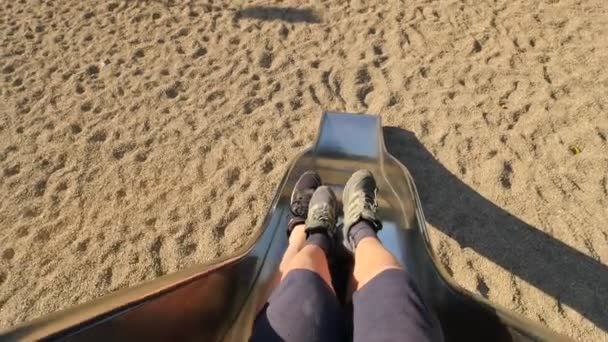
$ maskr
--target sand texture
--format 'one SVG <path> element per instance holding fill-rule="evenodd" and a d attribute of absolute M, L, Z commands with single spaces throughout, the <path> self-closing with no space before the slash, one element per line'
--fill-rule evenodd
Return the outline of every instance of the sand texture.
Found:
<path fill-rule="evenodd" d="M 604 0 L 563 0 L 309 1 L 174 1 L 10 0 L 0 2 L 0 327 L 4 328 L 203 261 L 209 261 L 243 246 L 259 227 L 288 161 L 312 142 L 323 110 L 376 113 L 382 115 L 390 150 L 412 170 L 420 192 L 436 252 L 455 280 L 467 289 L 582 342 L 608 340 L 608 2 Z"/>

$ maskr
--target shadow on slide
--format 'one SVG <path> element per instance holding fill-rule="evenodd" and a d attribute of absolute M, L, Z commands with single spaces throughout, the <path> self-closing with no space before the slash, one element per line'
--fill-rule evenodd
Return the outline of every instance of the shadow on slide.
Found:
<path fill-rule="evenodd" d="M 381 122 L 378 116 L 327 113 L 323 115 L 315 144 L 294 159 L 280 183 L 262 227 L 251 242 L 233 255 L 206 265 L 200 265 L 116 292 L 88 303 L 23 324 L 0 334 L 0 340 L 37 340 L 41 339 L 81 341 L 132 340 L 159 340 L 245 341 L 249 338 L 257 310 L 265 299 L 272 276 L 276 270 L 287 244 L 285 229 L 288 219 L 290 194 L 296 181 L 305 170 L 313 169 L 319 172 L 325 184 L 331 186 L 340 199 L 343 184 L 356 169 L 367 168 L 375 174 L 379 190 L 379 212 L 384 224 L 378 236 L 396 258 L 407 268 L 426 301 L 439 319 L 447 341 L 561 341 L 567 339 L 531 321 L 492 304 L 482 297 L 463 290 L 452 281 L 449 273 L 437 260 L 430 245 L 424 216 L 413 179 L 400 160 L 412 167 L 423 188 L 424 200 L 430 207 L 430 221 L 465 246 L 469 246 L 549 293 L 561 295 L 564 302 L 582 310 L 590 310 L 576 294 L 563 294 L 558 286 L 542 277 L 563 267 L 555 281 L 603 279 L 605 270 L 580 254 L 502 211 L 464 185 L 437 163 L 410 132 L 389 128 L 384 130 L 390 149 L 397 159 L 386 150 Z M 455 206 L 467 217 L 478 220 L 479 224 L 462 227 L 457 217 L 442 217 L 441 207 Z M 505 229 L 510 236 L 497 241 L 492 233 L 500 234 Z M 573 260 L 546 260 L 554 253 Z M 476 217 L 483 214 L 500 217 Z M 564 275 L 565 270 L 571 271 L 573 275 Z M 601 319 L 598 312 L 592 318 Z M 600 272 L 592 276 L 586 272 Z M 486 227 L 494 224 L 507 226 Z"/>

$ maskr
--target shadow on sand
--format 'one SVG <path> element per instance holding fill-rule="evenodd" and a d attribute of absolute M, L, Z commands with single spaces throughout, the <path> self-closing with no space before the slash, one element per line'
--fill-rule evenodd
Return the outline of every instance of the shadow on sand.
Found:
<path fill-rule="evenodd" d="M 459 179 L 439 163 L 411 132 L 393 127 L 385 127 L 383 131 L 388 151 L 409 169 L 417 185 L 426 219 L 432 225 L 459 243 L 463 247 L 468 247 L 557 300 L 556 305 L 566 304 L 591 321 L 604 331 L 608 331 L 608 297 L 606 293 L 608 286 L 608 267 L 519 219 L 482 196 Z"/>
<path fill-rule="evenodd" d="M 285 21 L 291 23 L 320 23 L 321 19 L 317 16 L 313 10 L 308 8 L 300 9 L 288 7 L 260 6 L 253 6 L 237 11 L 234 17 L 238 20 L 243 19 L 254 19 L 270 21 L 275 20 Z"/>

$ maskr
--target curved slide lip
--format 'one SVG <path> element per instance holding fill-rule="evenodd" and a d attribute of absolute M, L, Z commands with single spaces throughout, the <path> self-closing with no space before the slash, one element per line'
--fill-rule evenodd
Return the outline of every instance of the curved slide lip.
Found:
<path fill-rule="evenodd" d="M 405 166 L 386 150 L 380 116 L 332 113 L 324 113 L 315 144 L 294 158 L 278 187 L 261 229 L 254 234 L 249 245 L 244 246 L 234 253 L 211 263 L 198 265 L 113 293 L 92 301 L 26 323 L 0 334 L 1 339 L 16 340 L 35 340 L 47 338 L 82 337 L 90 330 L 103 334 L 113 329 L 131 329 L 111 323 L 123 316 L 129 318 L 123 321 L 128 323 L 141 312 L 147 315 L 148 307 L 168 296 L 200 283 L 205 283 L 211 276 L 227 274 L 226 280 L 238 279 L 239 287 L 229 294 L 234 298 L 220 303 L 228 303 L 232 309 L 227 311 L 222 324 L 208 328 L 217 330 L 212 336 L 226 340 L 240 340 L 246 335 L 269 277 L 275 269 L 286 243 L 283 229 L 286 219 L 285 201 L 302 168 L 309 167 L 326 170 L 329 179 L 344 177 L 345 170 L 349 171 L 361 164 L 375 167 L 375 173 L 380 179 L 388 198 L 393 198 L 385 205 L 397 216 L 412 216 L 402 223 L 410 228 L 402 229 L 397 218 L 382 238 L 392 252 L 405 264 L 413 263 L 414 275 L 425 295 L 431 302 L 440 319 L 452 314 L 452 310 L 441 306 L 459 305 L 465 302 L 476 307 L 484 314 L 493 315 L 493 319 L 517 340 L 568 340 L 543 327 L 493 304 L 481 297 L 470 293 L 456 284 L 438 261 L 433 251 L 428 235 L 423 211 L 413 178 Z M 203 287 L 201 298 L 208 301 L 225 281 L 208 288 Z M 125 334 L 121 333 L 116 336 L 135 336 L 131 333 Z M 105 325 L 111 328 L 105 330 L 96 328 Z M 246 328 L 235 329 L 238 324 Z"/>

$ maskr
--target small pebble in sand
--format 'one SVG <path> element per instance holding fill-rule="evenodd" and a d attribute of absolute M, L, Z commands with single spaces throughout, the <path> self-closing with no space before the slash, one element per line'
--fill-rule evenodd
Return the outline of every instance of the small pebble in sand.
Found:
<path fill-rule="evenodd" d="M 577 145 L 570 145 L 569 148 L 570 152 L 574 155 L 580 154 L 582 151 L 582 149 Z"/>

